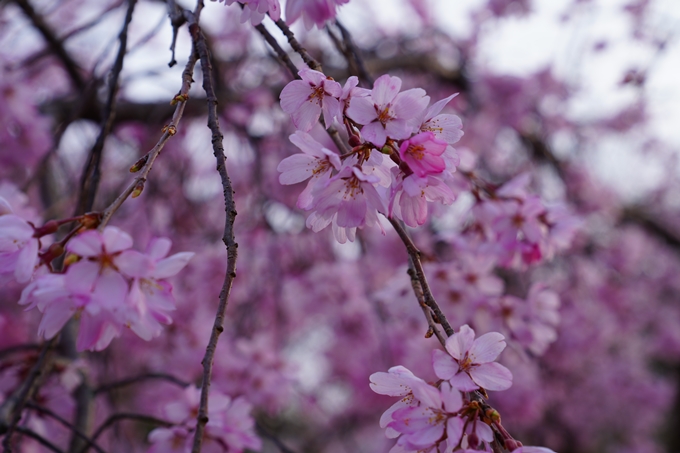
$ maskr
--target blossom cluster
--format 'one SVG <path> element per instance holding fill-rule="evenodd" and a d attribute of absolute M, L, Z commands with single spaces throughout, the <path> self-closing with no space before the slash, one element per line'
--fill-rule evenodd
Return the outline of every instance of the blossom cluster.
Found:
<path fill-rule="evenodd" d="M 315 24 L 318 28 L 322 28 L 326 22 L 335 18 L 338 6 L 348 3 L 350 0 L 288 0 L 286 3 L 286 8 L 285 12 L 287 24 L 291 24 L 301 18 L 306 28 L 310 30 Z M 241 19 L 242 23 L 250 21 L 252 25 L 259 25 L 268 14 L 273 21 L 278 21 L 281 17 L 281 6 L 278 0 L 240 0 L 238 3 L 242 6 Z M 226 5 L 232 5 L 237 0 L 211 0 L 220 2 L 224 1 Z"/>
<path fill-rule="evenodd" d="M 434 384 L 428 383 L 403 366 L 391 367 L 388 372 L 378 372 L 370 376 L 372 390 L 379 394 L 402 397 L 382 414 L 380 425 L 386 429 L 387 438 L 399 438 L 390 453 L 457 451 L 468 452 L 477 451 L 481 445 L 489 452 L 489 444 L 495 440 L 495 431 L 502 440 L 506 449 L 514 453 L 547 452 L 552 450 L 540 447 L 525 447 L 518 441 L 512 438 L 501 425 L 500 416 L 481 399 L 481 394 L 468 392 L 508 389 L 512 383 L 512 375 L 509 370 L 495 361 L 506 345 L 502 335 L 493 331 L 475 339 L 475 331 L 466 325 L 446 340 L 446 351 L 433 350 L 432 362 L 435 373 L 439 380 Z"/>
<path fill-rule="evenodd" d="M 299 72 L 301 80 L 291 81 L 281 92 L 281 108 L 291 116 L 297 130 L 289 139 L 304 152 L 284 159 L 278 167 L 281 184 L 293 184 L 309 179 L 307 186 L 298 199 L 298 208 L 311 211 L 306 225 L 317 232 L 331 224 L 337 241 L 354 240 L 357 228 L 379 225 L 378 213 L 402 220 L 411 227 L 422 225 L 427 219 L 429 202 L 453 203 L 455 195 L 449 184 L 460 160 L 452 146 L 463 136 L 461 119 L 452 114 L 440 114 L 455 94 L 428 106 L 430 99 L 420 87 L 400 92 L 402 81 L 397 77 L 384 75 L 377 79 L 372 90 L 358 87 L 358 78 L 350 77 L 344 86 L 317 71 L 304 69 Z M 335 123 L 345 128 L 352 150 L 339 155 L 316 141 L 309 133 L 322 115 L 326 128 Z"/>
<path fill-rule="evenodd" d="M 206 426 L 203 448 L 204 453 L 226 451 L 236 453 L 240 453 L 247 449 L 256 451 L 260 450 L 262 442 L 254 431 L 255 422 L 250 415 L 253 406 L 243 397 L 232 398 L 217 391 L 211 391 L 208 413 L 209 420 Z M 200 390 L 191 384 L 185 389 L 181 398 L 165 405 L 163 412 L 166 419 L 175 425 L 168 428 L 157 428 L 149 433 L 148 440 L 152 444 L 147 453 L 182 453 L 192 451 L 193 433 L 196 426 L 196 416 L 198 412 L 200 397 Z"/>
<path fill-rule="evenodd" d="M 163 324 L 170 324 L 172 320 L 168 313 L 176 308 L 171 285 L 167 280 L 186 266 L 193 254 L 185 251 L 166 258 L 172 243 L 163 237 L 150 243 L 145 254 L 131 249 L 133 241 L 129 235 L 116 227 L 106 227 L 103 231 L 89 230 L 71 239 L 66 245 L 68 265 L 64 273 L 41 273 L 24 289 L 19 304 L 28 305 L 27 309 L 38 308 L 43 314 L 38 330 L 39 335 L 48 339 L 54 337 L 71 317 L 77 315 L 81 321 L 76 345 L 79 350 L 102 350 L 127 327 L 147 341 L 161 333 Z"/>

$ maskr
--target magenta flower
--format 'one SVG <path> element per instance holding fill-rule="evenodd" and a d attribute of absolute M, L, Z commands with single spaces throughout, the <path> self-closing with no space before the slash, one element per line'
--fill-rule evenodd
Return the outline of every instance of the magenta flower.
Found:
<path fill-rule="evenodd" d="M 298 183 L 311 178 L 305 189 L 299 194 L 297 206 L 302 209 L 308 209 L 313 200 L 312 191 L 317 185 L 321 185 L 329 180 L 333 170 L 339 170 L 341 166 L 340 158 L 336 153 L 324 147 L 305 132 L 297 131 L 288 138 L 302 150 L 304 154 L 296 154 L 283 159 L 276 169 L 282 174 L 278 177 L 280 183 L 286 185 Z"/>
<path fill-rule="evenodd" d="M 240 21 L 244 23 L 249 20 L 253 26 L 261 23 L 268 13 L 273 21 L 280 19 L 281 11 L 281 7 L 278 0 L 239 0 L 239 3 L 243 5 Z M 219 0 L 219 2 L 225 1 L 225 5 L 231 5 L 237 0 Z"/>
<path fill-rule="evenodd" d="M 348 116 L 359 124 L 364 125 L 361 131 L 363 138 L 369 141 L 379 148 L 383 147 L 388 137 L 395 140 L 410 138 L 413 128 L 408 121 L 418 116 L 427 106 L 429 99 L 424 90 L 420 88 L 415 88 L 399 93 L 402 83 L 400 78 L 383 75 L 376 80 L 370 96 L 352 98 L 350 105 L 346 112 Z"/>
<path fill-rule="evenodd" d="M 422 132 L 401 143 L 399 150 L 400 157 L 409 167 L 414 173 L 421 177 L 433 174 L 441 173 L 446 167 L 445 161 L 440 157 L 445 151 L 448 145 L 444 141 L 437 139 L 432 132 Z"/>
<path fill-rule="evenodd" d="M 283 89 L 280 96 L 281 106 L 284 112 L 289 113 L 296 127 L 304 132 L 310 131 L 323 112 L 324 121 L 327 128 L 331 125 L 334 117 L 342 121 L 342 110 L 338 98 L 343 94 L 341 85 L 320 72 L 305 68 L 297 72 L 302 80 L 294 80 L 287 84 Z"/>
<path fill-rule="evenodd" d="M 480 387 L 489 390 L 507 390 L 512 384 L 512 374 L 508 369 L 494 361 L 506 346 L 503 335 L 494 331 L 475 339 L 475 331 L 465 324 L 459 331 L 446 340 L 446 350 L 448 354 L 440 350 L 433 350 L 433 364 L 436 375 L 441 379 L 447 380 L 456 388 L 462 391 L 472 391 Z"/>

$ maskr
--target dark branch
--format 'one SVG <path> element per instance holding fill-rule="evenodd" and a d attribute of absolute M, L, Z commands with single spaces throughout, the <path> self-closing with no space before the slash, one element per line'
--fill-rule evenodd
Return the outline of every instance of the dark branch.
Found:
<path fill-rule="evenodd" d="M 20 427 L 16 427 L 16 431 L 28 437 L 32 438 L 50 450 L 57 453 L 64 453 L 63 451 L 43 437 L 31 430 L 27 428 L 19 426 Z"/>
<path fill-rule="evenodd" d="M 81 70 L 78 64 L 72 59 L 70 55 L 65 49 L 62 42 L 56 35 L 41 15 L 37 13 L 28 0 L 15 0 L 16 4 L 21 8 L 24 13 L 31 21 L 36 28 L 47 42 L 55 55 L 59 58 L 76 88 L 83 90 L 86 84 L 81 75 Z"/>
<path fill-rule="evenodd" d="M 27 407 L 36 410 L 36 411 L 49 416 L 56 420 L 63 425 L 68 428 L 76 435 L 82 439 L 100 453 L 105 453 L 105 451 L 95 443 L 86 435 L 80 431 L 77 427 L 61 417 L 57 414 L 47 408 L 31 402 L 27 402 Z"/>

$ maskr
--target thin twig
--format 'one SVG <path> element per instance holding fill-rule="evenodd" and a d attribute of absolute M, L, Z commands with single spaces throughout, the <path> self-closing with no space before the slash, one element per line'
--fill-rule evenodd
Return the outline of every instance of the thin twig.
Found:
<path fill-rule="evenodd" d="M 37 13 L 28 0 L 15 0 L 16 3 L 30 20 L 46 41 L 51 48 L 53 53 L 59 58 L 76 88 L 82 90 L 85 86 L 85 82 L 81 74 L 81 70 L 78 64 L 72 59 L 70 55 L 65 49 L 61 40 L 57 36 L 41 15 Z"/>
<path fill-rule="evenodd" d="M 79 200 L 76 216 L 91 211 L 97 191 L 101 173 L 100 165 L 105 141 L 111 130 L 115 116 L 116 99 L 119 86 L 119 77 L 122 70 L 127 49 L 127 34 L 136 2 L 136 0 L 128 0 L 128 7 L 124 23 L 119 35 L 120 46 L 109 76 L 109 87 L 106 102 L 103 109 L 102 120 L 99 134 L 89 154 L 89 158 L 82 175 Z"/>
<path fill-rule="evenodd" d="M 60 423 L 68 428 L 76 435 L 82 439 L 100 453 L 106 453 L 103 449 L 91 440 L 88 436 L 83 433 L 74 425 L 49 409 L 29 401 L 26 406 L 36 411 L 49 416 L 56 420 Z"/>
<path fill-rule="evenodd" d="M 162 373 L 147 373 L 141 375 L 102 385 L 94 390 L 95 395 L 137 383 L 148 380 L 164 380 L 175 384 L 181 387 L 186 387 L 190 384 L 171 375 Z"/>
<path fill-rule="evenodd" d="M 426 304 L 425 299 L 420 281 L 418 278 L 414 267 L 413 260 L 409 255 L 409 267 L 408 272 L 414 292 L 428 323 L 428 332 L 427 336 L 435 335 L 441 344 L 445 347 L 446 339 L 442 334 L 433 318 L 431 308 Z"/>
<path fill-rule="evenodd" d="M 290 72 L 293 78 L 299 79 L 298 72 L 297 68 L 288 55 L 278 43 L 277 41 L 262 24 L 260 24 L 254 27 L 264 38 L 267 42 L 272 48 L 274 50 L 280 61 Z"/>
<path fill-rule="evenodd" d="M 64 453 L 62 450 L 43 437 L 32 430 L 24 427 L 20 426 L 16 427 L 16 431 L 28 437 L 30 437 L 37 441 L 42 445 L 46 447 L 52 451 L 58 453 Z"/>
<path fill-rule="evenodd" d="M 15 353 L 29 351 L 34 351 L 40 349 L 40 344 L 18 344 L 20 345 L 11 346 L 0 350 L 0 360 L 6 356 L 11 355 Z"/>
<path fill-rule="evenodd" d="M 300 44 L 295 37 L 293 33 L 288 26 L 284 20 L 280 19 L 275 22 L 275 23 L 279 29 L 283 32 L 292 48 L 296 52 L 300 55 L 307 66 L 312 69 L 317 71 L 322 72 L 322 68 L 319 62 L 312 57 Z"/>
<path fill-rule="evenodd" d="M 346 54 L 344 51 L 345 56 L 351 55 L 353 61 L 358 73 L 359 78 L 365 82 L 367 86 L 372 87 L 374 83 L 374 79 L 367 70 L 360 51 L 354 42 L 348 30 L 336 19 L 335 23 L 342 35 Z"/>
<path fill-rule="evenodd" d="M 99 228 L 102 229 L 107 225 L 111 217 L 120 207 L 124 202 L 133 192 L 138 187 L 143 187 L 156 159 L 164 147 L 166 143 L 176 132 L 184 111 L 188 97 L 189 90 L 193 81 L 193 75 L 194 67 L 198 59 L 198 54 L 193 50 L 184 69 L 182 77 L 182 84 L 179 95 L 174 98 L 178 101 L 171 121 L 164 129 L 164 131 L 156 145 L 142 158 L 146 160 L 145 164 L 138 175 L 114 201 L 103 211 L 101 223 Z"/>
<path fill-rule="evenodd" d="M 3 441 L 3 453 L 11 453 L 11 437 L 21 418 L 21 414 L 26 403 L 31 396 L 38 384 L 38 381 L 44 371 L 49 353 L 56 343 L 58 337 L 56 336 L 44 344 L 36 362 L 32 368 L 29 374 L 24 380 L 19 388 L 8 397 L 0 406 L 0 434 L 5 434 Z"/>
<path fill-rule="evenodd" d="M 208 419 L 208 397 L 211 381 L 212 371 L 218 338 L 224 329 L 225 314 L 232 285 L 236 275 L 237 245 L 234 235 L 234 223 L 237 213 L 235 207 L 234 194 L 230 179 L 227 172 L 223 144 L 223 136 L 220 129 L 217 110 L 217 99 L 212 78 L 212 69 L 209 52 L 205 38 L 198 24 L 198 15 L 202 1 L 198 0 L 195 14 L 187 14 L 192 40 L 199 54 L 203 77 L 203 88 L 206 94 L 208 103 L 208 126 L 211 131 L 213 151 L 217 164 L 217 170 L 220 176 L 223 189 L 226 216 L 224 230 L 222 238 L 227 250 L 227 269 L 219 299 L 219 303 L 209 342 L 202 362 L 203 368 L 200 403 L 197 418 L 197 424 L 191 453 L 200 453 L 203 435 Z"/>
<path fill-rule="evenodd" d="M 271 441 L 278 448 L 281 453 L 296 453 L 288 447 L 276 436 L 272 434 L 260 424 L 261 423 L 256 422 L 256 430 L 259 432 L 260 436 L 264 437 Z"/>

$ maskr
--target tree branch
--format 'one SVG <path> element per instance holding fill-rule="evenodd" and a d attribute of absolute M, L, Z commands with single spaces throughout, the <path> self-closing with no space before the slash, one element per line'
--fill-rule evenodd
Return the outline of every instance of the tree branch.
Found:
<path fill-rule="evenodd" d="M 31 402 L 27 402 L 27 407 L 49 416 L 56 420 L 63 425 L 68 428 L 76 435 L 86 442 L 90 446 L 91 446 L 100 453 L 106 453 L 103 449 L 95 443 L 86 435 L 79 430 L 76 426 L 64 419 L 54 412 L 47 408 Z"/>
<path fill-rule="evenodd" d="M 163 373 L 147 373 L 141 375 L 102 385 L 94 390 L 95 395 L 113 390 L 147 380 L 164 380 L 185 388 L 190 384 L 171 375 Z"/>

